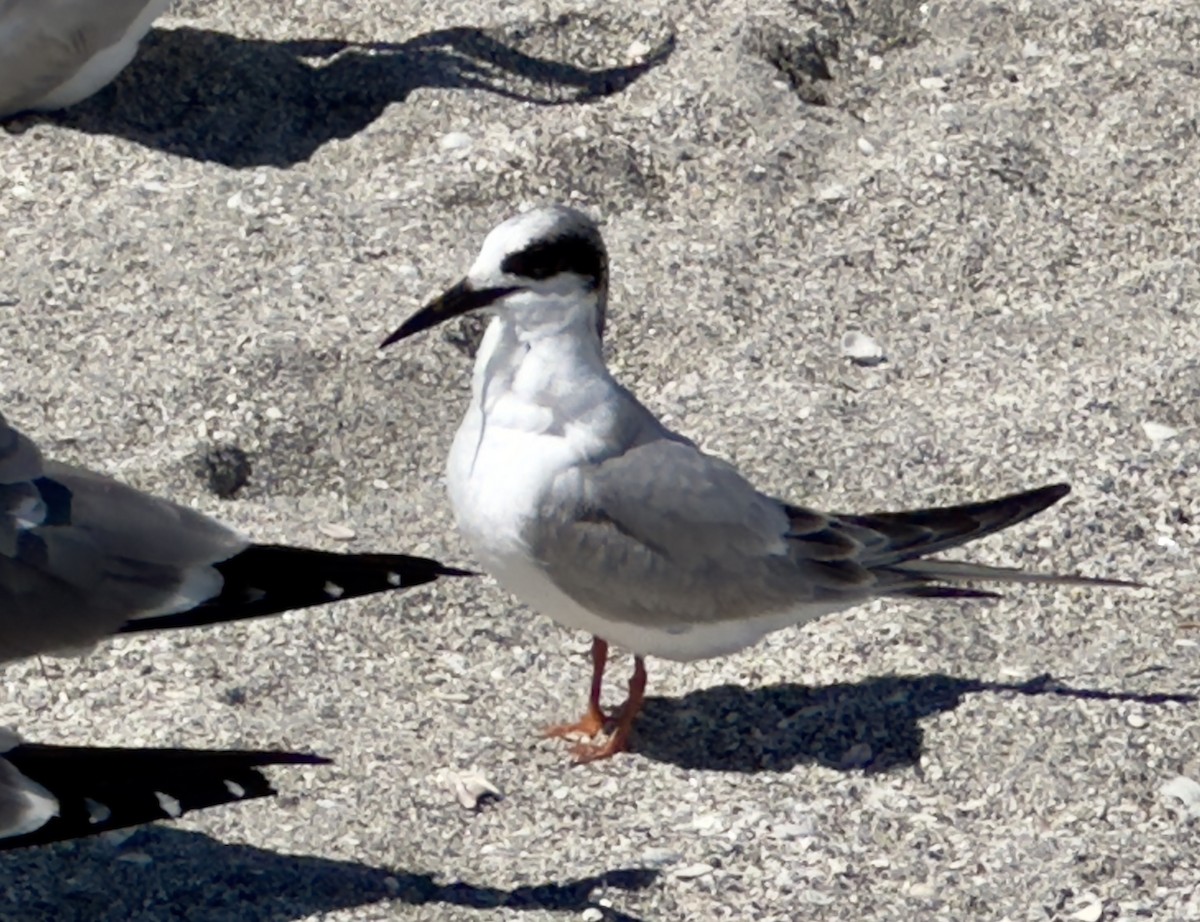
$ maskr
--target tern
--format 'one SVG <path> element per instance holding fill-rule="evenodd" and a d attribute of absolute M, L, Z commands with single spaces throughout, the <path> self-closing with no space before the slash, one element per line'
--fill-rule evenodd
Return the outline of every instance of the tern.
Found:
<path fill-rule="evenodd" d="M 492 316 L 476 357 L 470 402 L 446 462 L 448 490 L 459 528 L 486 571 L 526 604 L 566 626 L 593 634 L 593 675 L 587 710 L 581 720 L 548 729 L 551 736 L 597 735 L 613 721 L 607 742 L 575 746 L 577 760 L 592 761 L 625 750 L 646 689 L 646 656 L 689 662 L 734 653 L 777 631 L 880 597 L 983 599 L 997 594 L 959 585 L 968 580 L 1134 586 L 1122 581 L 1027 572 L 931 557 L 1024 521 L 1067 495 L 1068 485 L 1052 485 L 982 502 L 912 511 L 859 514 L 825 513 L 762 493 L 731 465 L 700 450 L 692 441 L 668 428 L 609 373 L 602 354 L 608 284 L 608 256 L 596 221 L 574 208 L 552 205 L 512 217 L 490 231 L 466 277 L 407 320 L 381 344 L 387 346 L 462 314 L 479 311 Z M 600 698 L 609 641 L 635 653 L 635 668 L 625 703 L 612 715 L 603 713 Z"/>

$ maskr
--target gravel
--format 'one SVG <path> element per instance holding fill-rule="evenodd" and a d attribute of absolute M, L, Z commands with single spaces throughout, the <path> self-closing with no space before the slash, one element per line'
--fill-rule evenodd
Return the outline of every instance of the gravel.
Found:
<path fill-rule="evenodd" d="M 336 765 L 275 772 L 281 796 L 106 839 L 4 855 L 0 916 L 25 920 L 722 920 L 1199 919 L 1200 823 L 1187 803 L 1200 769 L 1200 648 L 1196 546 L 1200 537 L 1200 207 L 1194 55 L 1200 23 L 1182 4 L 1100 0 L 1083 15 L 1069 5 L 980 3 L 609 3 L 180 2 L 112 88 L 62 116 L 18 119 L 0 139 L 0 366 L 3 412 L 52 452 L 209 511 L 260 539 L 353 550 L 404 550 L 470 566 L 443 493 L 443 461 L 465 402 L 478 330 L 468 325 L 375 353 L 385 334 L 464 271 L 490 226 L 529 202 L 565 200 L 602 216 L 613 265 L 608 347 L 614 372 L 671 424 L 746 470 L 764 490 L 827 508 L 861 510 L 950 502 L 1066 479 L 1073 496 L 1034 521 L 979 546 L 988 562 L 1140 579 L 1147 591 L 1015 587 L 997 604 L 879 602 L 783 633 L 738 656 L 689 665 L 651 662 L 650 698 L 630 755 L 580 768 L 539 727 L 577 714 L 587 690 L 587 644 L 480 579 L 249 624 L 115 641 L 86 658 L 10 667 L 0 717 L 34 740 L 112 745 L 283 746 L 322 752 Z M 216 445 L 237 445 L 254 469 L 230 500 L 195 477 L 196 459 Z M 477 772 L 505 796 L 463 809 L 443 773 Z M 887 362 L 864 368 L 841 355 L 842 335 L 855 329 L 886 343 Z M 631 663 L 616 656 L 613 695 Z"/>

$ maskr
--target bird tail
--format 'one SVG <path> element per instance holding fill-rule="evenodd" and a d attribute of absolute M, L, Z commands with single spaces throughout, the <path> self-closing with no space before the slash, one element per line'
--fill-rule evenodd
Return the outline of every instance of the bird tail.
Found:
<path fill-rule="evenodd" d="M 939 580 L 976 580 L 1006 582 L 1028 582 L 1132 588 L 1145 588 L 1144 584 L 1118 579 L 1089 577 L 1076 574 L 1055 574 L 1021 570 L 1016 568 L 996 567 L 966 562 L 935 559 L 910 560 L 899 569 L 908 574 Z"/>
<path fill-rule="evenodd" d="M 966 562 L 942 560 L 928 556 L 977 540 L 1028 519 L 1065 497 L 1071 491 L 1067 484 L 1055 484 L 991 500 L 949 507 L 931 508 L 905 512 L 838 516 L 839 520 L 867 544 L 863 562 L 874 571 L 899 577 L 900 583 L 889 594 L 924 597 L 996 597 L 996 593 L 953 586 L 934 585 L 935 581 L 964 581 L 1037 582 L 1082 585 L 1139 588 L 1142 583 L 1070 574 L 1047 574 Z"/>
<path fill-rule="evenodd" d="M 0 814 L 0 851 L 72 839 L 160 820 L 176 819 L 189 811 L 275 795 L 276 791 L 258 768 L 271 765 L 328 765 L 330 760 L 310 754 L 272 751 L 89 748 L 20 743 L 0 756 L 0 798 L 5 802 Z"/>
<path fill-rule="evenodd" d="M 255 618 L 385 591 L 407 588 L 435 581 L 439 577 L 475 576 L 473 572 L 446 566 L 433 559 L 399 554 L 347 554 L 286 546 L 254 544 L 226 560 L 212 566 L 224 580 L 219 594 L 187 610 L 138 618 L 124 623 L 119 633 L 197 626 Z"/>

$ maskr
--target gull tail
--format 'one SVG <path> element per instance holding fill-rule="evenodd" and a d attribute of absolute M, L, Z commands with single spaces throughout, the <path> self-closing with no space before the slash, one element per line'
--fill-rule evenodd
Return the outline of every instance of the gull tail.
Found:
<path fill-rule="evenodd" d="M 328 758 L 292 752 L 161 749 L 115 749 L 57 746 L 21 743 L 0 756 L 0 851 L 63 841 L 160 820 L 176 819 L 189 811 L 277 794 L 259 768 L 271 765 L 329 765 Z"/>
<path fill-rule="evenodd" d="M 183 611 L 141 617 L 126 622 L 117 633 L 128 633 L 179 627 L 188 627 L 255 618 L 380 592 L 407 588 L 431 582 L 441 577 L 475 576 L 474 572 L 445 566 L 436 560 L 400 554 L 348 554 L 277 545 L 253 545 L 212 567 L 223 578 L 220 592 Z"/>
<path fill-rule="evenodd" d="M 1056 484 L 983 502 L 905 512 L 838 516 L 839 522 L 865 546 L 861 562 L 877 573 L 884 573 L 900 578 L 901 584 L 887 590 L 889 594 L 922 597 L 980 598 L 997 597 L 996 593 L 953 586 L 935 586 L 934 581 L 967 581 L 1034 582 L 1134 588 L 1143 588 L 1143 583 L 1070 574 L 1047 574 L 966 562 L 941 560 L 927 556 L 985 537 L 1028 519 L 1065 497 L 1071 491 L 1067 484 Z M 906 586 L 905 580 L 916 584 Z"/>

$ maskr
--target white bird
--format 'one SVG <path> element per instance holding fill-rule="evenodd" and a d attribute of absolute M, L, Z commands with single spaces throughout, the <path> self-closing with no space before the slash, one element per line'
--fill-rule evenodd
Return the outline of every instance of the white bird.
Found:
<path fill-rule="evenodd" d="M 133 59 L 139 43 L 157 17 L 165 11 L 172 0 L 0 0 L 0 119 L 27 110 L 47 111 L 68 107 L 96 93 L 114 79 Z"/>
<path fill-rule="evenodd" d="M 26 744 L 9 731 L 0 729 L 0 851 L 77 838 L 159 820 L 175 819 L 193 810 L 275 795 L 275 791 L 258 768 L 270 765 L 329 764 L 327 759 L 300 753 L 169 749 L 113 749 Z"/>
<path fill-rule="evenodd" d="M 234 531 L 193 510 L 150 495 L 93 472 L 44 459 L 36 444 L 0 417 L 0 663 L 41 654 L 84 652 L 109 635 L 247 619 L 431 582 L 439 577 L 471 575 L 428 558 L 397 554 L 345 554 L 279 545 L 253 544 Z"/>
<path fill-rule="evenodd" d="M 879 596 L 973 598 L 996 594 L 953 585 L 971 579 L 1129 585 L 1117 581 L 1037 574 L 928 557 L 1023 521 L 1068 494 L 1069 487 L 1058 484 L 990 501 L 946 508 L 865 515 L 826 514 L 762 494 L 728 463 L 703 453 L 686 438 L 670 430 L 610 375 L 601 354 L 607 293 L 607 254 L 596 223 L 585 214 L 566 207 L 547 207 L 511 218 L 490 231 L 466 277 L 409 319 L 381 345 L 385 346 L 471 310 L 493 315 L 476 357 L 471 401 L 448 458 L 448 490 L 460 529 L 485 569 L 525 603 L 569 627 L 593 633 L 593 678 L 587 713 L 579 722 L 549 729 L 550 735 L 598 734 L 609 721 L 600 706 L 601 685 L 609 640 L 635 653 L 635 673 L 607 744 L 575 746 L 580 761 L 602 758 L 624 749 L 644 695 L 646 655 L 686 662 L 728 654 L 753 644 L 770 632 L 803 623 Z"/>

